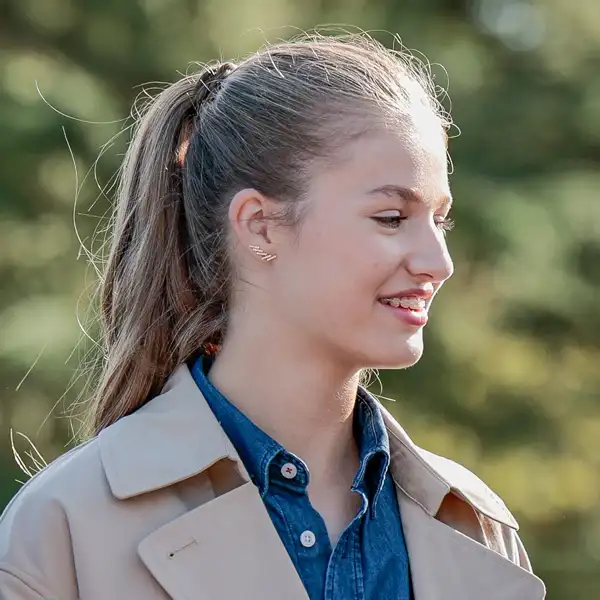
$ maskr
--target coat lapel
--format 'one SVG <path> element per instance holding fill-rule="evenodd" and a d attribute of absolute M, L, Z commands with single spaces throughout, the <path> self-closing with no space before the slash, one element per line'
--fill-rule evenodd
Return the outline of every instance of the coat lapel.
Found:
<path fill-rule="evenodd" d="M 500 555 L 427 514 L 425 510 L 399 489 L 398 496 L 404 532 L 409 554 L 414 596 L 416 600 L 543 600 L 545 593 L 544 585 L 539 578 Z"/>
<path fill-rule="evenodd" d="M 187 513 L 153 532 L 140 543 L 138 551 L 143 562 L 173 600 L 232 600 L 240 597 L 246 600 L 284 599 L 289 600 L 310 600 L 291 560 L 273 525 L 255 485 L 249 482 Z"/>

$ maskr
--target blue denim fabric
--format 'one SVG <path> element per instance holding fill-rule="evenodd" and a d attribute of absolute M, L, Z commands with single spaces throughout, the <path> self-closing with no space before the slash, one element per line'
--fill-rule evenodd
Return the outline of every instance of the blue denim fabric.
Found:
<path fill-rule="evenodd" d="M 220 393 L 206 377 L 212 361 L 201 357 L 193 366 L 192 375 L 216 417 L 238 452 L 252 480 L 258 488 L 270 516 L 305 586 L 311 600 L 408 600 L 412 598 L 410 581 L 408 555 L 403 534 L 395 489 L 389 471 L 390 456 L 388 436 L 378 404 L 364 389 L 359 390 L 354 421 L 354 430 L 360 453 L 360 466 L 351 488 L 362 498 L 362 505 L 357 514 L 342 534 L 334 548 L 331 544 L 324 521 L 311 504 L 307 492 L 309 473 L 307 466 L 300 458 L 287 451 L 253 423 Z M 301 536 L 308 531 L 315 535 L 315 543 L 309 547 L 301 542 Z"/>

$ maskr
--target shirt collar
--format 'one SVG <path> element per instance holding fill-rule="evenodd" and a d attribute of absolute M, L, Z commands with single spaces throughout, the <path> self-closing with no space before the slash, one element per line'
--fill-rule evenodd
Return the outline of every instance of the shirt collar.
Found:
<path fill-rule="evenodd" d="M 282 457 L 283 462 L 291 461 L 302 467 L 302 460 L 288 452 L 247 417 L 212 384 L 207 376 L 214 359 L 207 357 L 201 357 L 196 360 L 191 370 L 193 378 L 223 429 L 237 450 L 252 480 L 258 486 L 262 496 L 267 493 L 270 481 L 270 467 L 276 457 Z M 367 497 L 374 512 L 385 481 L 390 462 L 389 439 L 381 411 L 376 401 L 360 387 L 357 399 L 354 418 L 354 433 L 359 449 L 360 464 L 351 489 L 364 493 Z"/>
<path fill-rule="evenodd" d="M 353 483 L 353 489 L 362 490 L 367 496 L 371 504 L 373 515 L 375 512 L 377 503 L 384 485 L 390 463 L 390 454 L 389 439 L 382 413 L 378 404 L 363 388 L 359 388 L 355 410 L 354 423 L 355 437 L 359 447 L 360 465 Z"/>

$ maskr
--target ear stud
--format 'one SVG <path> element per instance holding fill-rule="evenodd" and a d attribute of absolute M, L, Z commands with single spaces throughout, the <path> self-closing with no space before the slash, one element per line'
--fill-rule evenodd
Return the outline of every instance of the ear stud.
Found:
<path fill-rule="evenodd" d="M 275 259 L 277 255 L 273 254 L 269 254 L 267 253 L 258 246 L 254 245 L 250 245 L 249 248 L 259 257 L 265 262 L 269 262 Z"/>

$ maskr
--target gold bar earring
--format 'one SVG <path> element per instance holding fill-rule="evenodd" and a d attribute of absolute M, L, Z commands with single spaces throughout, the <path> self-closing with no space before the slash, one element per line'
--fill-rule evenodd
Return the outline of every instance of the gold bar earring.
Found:
<path fill-rule="evenodd" d="M 258 246 L 254 245 L 250 245 L 249 248 L 259 257 L 265 262 L 269 262 L 275 259 L 276 255 L 267 253 Z"/>

